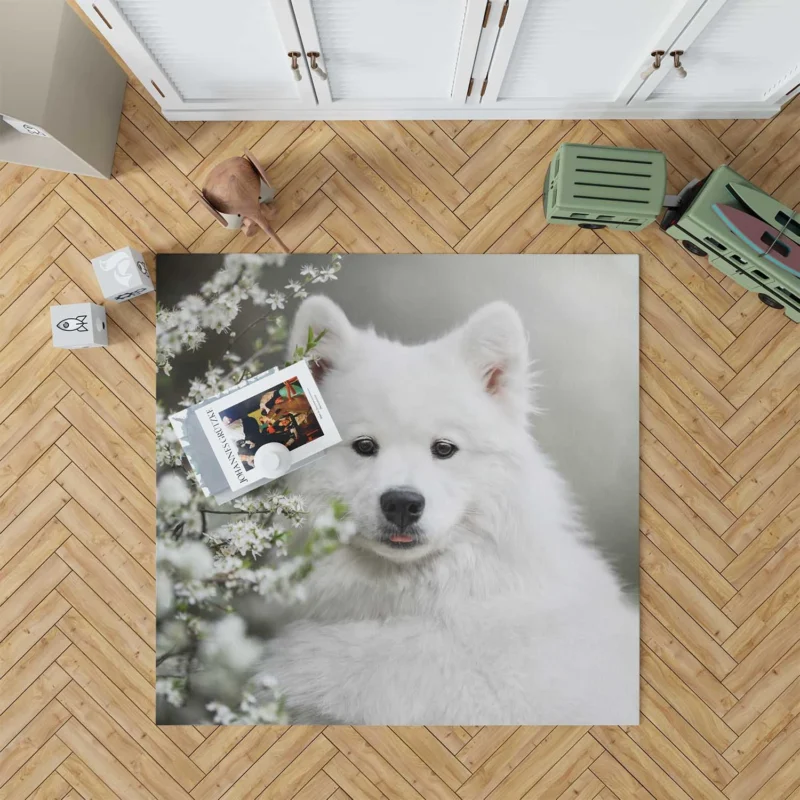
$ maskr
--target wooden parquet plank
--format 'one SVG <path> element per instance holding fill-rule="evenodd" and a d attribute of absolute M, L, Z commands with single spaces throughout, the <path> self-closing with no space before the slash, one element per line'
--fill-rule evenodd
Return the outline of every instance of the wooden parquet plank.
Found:
<path fill-rule="evenodd" d="M 68 568 L 62 560 L 58 559 L 68 573 L 58 585 L 58 593 L 75 609 L 125 658 L 130 662 L 135 669 L 149 681 L 155 681 L 154 651 L 84 582 Z"/>
<path fill-rule="evenodd" d="M 202 159 L 200 155 L 146 99 L 130 83 L 126 90 L 123 105 L 123 114 L 163 153 L 186 175 L 199 164 Z"/>
<path fill-rule="evenodd" d="M 451 210 L 465 200 L 469 192 L 404 129 L 399 122 L 380 120 L 364 122 L 365 126 L 393 152 L 405 166 Z"/>
<path fill-rule="evenodd" d="M 40 602 L 0 644 L 0 677 L 6 674 L 19 660 L 26 653 L 41 639 L 43 635 L 59 621 L 62 616 L 70 610 L 69 606 L 57 592 L 53 591 Z"/>
<path fill-rule="evenodd" d="M 57 736 L 81 762 L 85 763 L 91 774 L 103 776 L 102 783 L 106 784 L 115 796 L 125 800 L 156 800 L 155 796 L 150 793 L 73 715 L 60 730 Z M 73 778 L 79 786 L 82 779 L 95 789 L 103 789 L 91 780 L 91 776 L 78 776 Z"/>
<path fill-rule="evenodd" d="M 0 492 L 9 486 L 41 456 L 66 429 L 64 417 L 53 407 L 67 394 L 68 388 L 57 376 L 52 374 L 29 395 L 2 424 L 0 431 L 4 442 L 0 447 Z M 24 440 L 24 447 L 16 446 Z"/>
<path fill-rule="evenodd" d="M 417 121 L 405 120 L 400 123 L 434 158 L 452 174 L 454 173 L 469 160 L 469 156 L 434 122 L 421 120 Z"/>
<path fill-rule="evenodd" d="M 393 729 L 394 733 L 410 748 L 453 790 L 457 790 L 470 776 L 471 772 L 426 728 L 399 727 Z"/>
<path fill-rule="evenodd" d="M 719 643 L 723 643 L 737 628 L 727 616 L 702 593 L 686 576 L 649 538 L 642 537 L 640 556 L 643 568 L 663 590 L 672 596 L 681 597 L 681 608 L 691 608 L 693 619 L 711 636 Z"/>
<path fill-rule="evenodd" d="M 216 761 L 212 769 L 208 769 L 202 781 L 195 786 L 191 793 L 194 800 L 218 800 L 276 743 L 287 729 L 271 726 L 270 727 L 252 728 L 242 737 L 233 737 L 229 735 L 221 735 L 221 742 L 225 743 L 224 757 L 222 751 L 218 750 L 213 760 Z"/>
<path fill-rule="evenodd" d="M 0 790 L 0 799 L 5 800 L 12 800 L 16 798 L 25 798 L 32 794 L 70 754 L 69 748 L 60 740 L 53 736 L 38 749 L 25 764 Z"/>
<path fill-rule="evenodd" d="M 277 123 L 260 141 L 251 151 L 257 157 L 261 159 L 268 171 L 271 184 L 276 190 L 280 190 L 290 182 L 306 164 L 322 151 L 335 135 L 326 122 L 316 121 L 295 130 L 278 127 L 290 123 Z"/>
<path fill-rule="evenodd" d="M 74 680 L 58 696 L 61 703 L 89 732 L 105 745 L 111 755 L 157 797 L 163 797 L 169 800 L 187 800 L 190 796 L 181 787 L 173 775 L 168 772 L 151 756 L 142 752 L 142 738 L 130 736 L 107 712 L 105 708 L 101 705 Z"/>
<path fill-rule="evenodd" d="M 683 717 L 647 682 L 642 682 L 641 707 L 643 716 L 663 734 L 677 749 L 679 753 L 690 761 L 719 789 L 725 787 L 737 774 L 736 769 Z M 687 770 L 683 764 L 679 770 L 669 772 L 673 775 Z M 627 733 L 634 735 L 636 729 L 630 728 Z M 649 751 L 650 747 L 643 745 L 644 750 Z"/>
<path fill-rule="evenodd" d="M 69 206 L 56 194 L 50 193 L 37 207 L 16 226 L 13 231 L 0 242 L 0 275 L 4 275 L 12 267 L 41 240 L 58 220 L 68 211 Z"/>
<path fill-rule="evenodd" d="M 386 146 L 364 127 L 353 127 L 355 123 L 337 123 L 333 127 L 341 136 L 325 147 L 322 154 L 338 170 L 410 241 L 422 252 L 451 252 L 451 247 L 465 232 L 464 226 L 440 200 L 430 193 L 402 163 L 394 157 Z M 396 160 L 386 165 L 382 162 L 389 156 Z M 342 128 L 346 124 L 351 127 Z"/>
<path fill-rule="evenodd" d="M 324 766 L 324 773 L 331 778 L 334 785 L 339 787 L 337 794 L 346 792 L 345 797 L 349 797 L 355 800 L 382 800 L 386 796 L 340 752 Z"/>
<path fill-rule="evenodd" d="M 719 500 L 730 493 L 736 485 L 734 479 L 712 458 L 703 449 L 698 448 L 693 438 L 680 427 L 646 392 L 642 391 L 640 395 L 640 413 L 642 424 L 657 439 L 713 493 Z"/>
<path fill-rule="evenodd" d="M 647 357 L 643 355 L 640 361 L 640 381 L 642 388 L 664 411 L 671 419 L 682 427 L 690 436 L 693 442 L 704 449 L 731 474 L 725 460 L 735 450 L 735 445 L 689 397 L 681 391 L 679 387 Z"/>
<path fill-rule="evenodd" d="M 4 748 L 46 707 L 51 703 L 64 686 L 69 683 L 69 676 L 56 664 L 51 664 L 24 692 L 17 697 L 0 716 L 0 744 Z"/>
<path fill-rule="evenodd" d="M 74 498 L 57 513 L 56 518 L 79 540 L 83 543 L 90 553 L 97 556 L 113 573 L 116 578 L 151 612 L 155 612 L 155 585 L 152 574 L 146 570 L 135 554 L 129 554 Z"/>
<path fill-rule="evenodd" d="M 57 700 L 53 700 L 39 712 L 7 746 L 0 751 L 0 785 L 4 784 L 34 756 L 37 750 L 43 747 L 69 718 L 70 714 Z"/>
<path fill-rule="evenodd" d="M 72 426 L 58 440 L 58 447 L 108 495 L 130 518 L 143 532 L 152 530 L 155 513 L 154 505 L 138 491 L 112 463 Z"/>
<path fill-rule="evenodd" d="M 0 603 L 4 601 L 32 575 L 44 560 L 58 550 L 63 543 L 69 538 L 69 532 L 57 519 L 50 519 L 0 570 Z M 8 528 L 7 533 L 12 532 Z"/>
<path fill-rule="evenodd" d="M 358 215 L 359 225 L 352 223 L 353 227 L 361 229 L 372 242 L 384 252 L 399 253 L 408 253 L 415 252 L 414 246 L 374 207 L 365 198 L 341 173 L 336 173 L 323 187 L 323 191 L 332 198 L 344 216 Z M 348 232 L 346 225 L 344 234 L 355 243 L 359 241 L 358 230 Z"/>
<path fill-rule="evenodd" d="M 63 173 L 41 169 L 34 172 L 3 204 L 3 213 L 0 219 L 0 242 L 38 206 L 63 179 Z"/>
<path fill-rule="evenodd" d="M 576 127 L 573 121 L 545 121 L 534 129 L 512 155 L 502 161 L 498 169 L 492 171 L 472 192 L 469 198 L 456 209 L 457 215 L 469 226 L 473 228 L 488 213 L 521 181 L 535 164 L 541 162 L 563 138 Z M 590 123 L 584 126 L 584 134 L 595 138 L 598 134 L 597 129 Z M 541 184 L 535 188 L 541 190 Z"/>
<path fill-rule="evenodd" d="M 151 177 L 183 210 L 188 212 L 197 202 L 197 189 L 190 179 L 182 172 L 154 145 L 139 130 L 127 117 L 122 116 L 118 136 L 118 147 Z"/>
<path fill-rule="evenodd" d="M 125 748 L 124 752 L 139 753 L 140 759 L 144 750 L 159 766 L 167 765 L 168 773 L 175 782 L 185 790 L 191 789 L 203 776 L 202 771 L 140 710 L 78 648 L 71 646 L 59 659 L 59 664 L 75 681 L 60 693 L 61 703 L 73 705 L 79 700 L 85 703 L 85 710 L 79 719 L 90 732 L 109 730 L 110 720 L 124 723 L 124 735 L 134 740 L 142 750 Z M 146 759 L 142 759 L 150 765 L 157 776 L 156 783 L 162 780 L 167 773 L 157 768 Z M 112 749 L 112 737 L 104 734 L 100 737 Z M 137 776 L 149 782 L 150 778 L 142 766 L 142 774 Z M 119 751 L 111 751 L 118 759 L 123 751 L 121 747 Z M 185 799 L 183 792 L 175 795 Z"/>
<path fill-rule="evenodd" d="M 682 644 L 672 637 L 664 625 L 645 608 L 642 612 L 642 638 L 645 645 L 642 656 L 642 675 L 649 683 L 671 702 L 674 707 L 693 723 L 706 739 L 713 743 L 727 742 L 724 747 L 736 736 L 718 719 L 736 704 L 736 697 Z"/>
<path fill-rule="evenodd" d="M 59 767 L 57 771 L 58 776 L 65 780 L 69 786 L 73 787 L 69 796 L 69 800 L 74 796 L 94 800 L 98 798 L 108 798 L 114 800 L 119 796 L 112 791 L 107 784 L 102 781 L 73 752 Z"/>
<path fill-rule="evenodd" d="M 610 800 L 644 799 L 799 800 L 800 791 L 800 329 L 652 226 L 640 232 L 586 231 L 547 224 L 541 198 L 546 166 L 562 140 L 665 149 L 670 192 L 726 162 L 791 206 L 800 205 L 799 100 L 771 120 L 601 120 L 166 122 L 146 89 L 133 79 L 127 90 L 110 182 L 0 163 L 0 798 L 141 798 L 351 800 L 384 798 Z M 196 191 L 216 163 L 248 148 L 264 163 L 277 192 L 275 226 L 298 252 L 637 253 L 641 261 L 642 724 L 626 729 L 545 728 L 155 727 L 154 722 L 154 295 L 108 306 L 110 348 L 59 352 L 50 347 L 49 304 L 101 299 L 89 259 L 127 244 L 141 250 L 151 268 L 158 252 L 273 252 L 274 242 L 222 229 L 197 201 Z"/>
<path fill-rule="evenodd" d="M 173 237 L 185 247 L 192 243 L 203 230 L 169 195 L 122 150 L 117 148 L 113 165 L 112 174 L 118 183 L 128 191 L 132 197 L 140 203 L 155 220 L 163 221 L 164 226 Z M 126 205 L 135 209 L 132 200 L 125 199 Z"/>
<path fill-rule="evenodd" d="M 796 676 L 797 667 L 800 662 L 800 648 L 796 644 L 787 654 L 774 665 L 768 681 L 760 681 L 748 692 L 741 699 L 726 715 L 725 720 L 736 733 L 741 733 L 757 720 L 761 714 L 771 707 L 774 702 L 783 702 L 784 695 L 791 695 Z"/>
<path fill-rule="evenodd" d="M 6 164 L 0 168 L 0 205 L 12 195 L 35 171 L 35 167 L 25 165 L 11 164 Z"/>
<path fill-rule="evenodd" d="M 305 787 L 308 782 L 320 773 L 327 763 L 339 752 L 323 734 L 315 738 L 297 757 L 293 759 L 271 783 L 264 784 L 265 788 L 258 796 L 258 800 L 287 800 L 296 796 L 297 790 Z"/>
<path fill-rule="evenodd" d="M 56 771 L 50 774 L 29 797 L 32 800 L 62 800 L 62 798 L 67 798 L 67 800 L 81 800 L 80 796 L 75 791 L 71 789 L 70 785 Z"/>
<path fill-rule="evenodd" d="M 148 681 L 125 660 L 119 658 L 119 654 L 99 633 L 96 629 L 73 608 L 69 609 L 59 620 L 57 624 L 58 629 L 130 699 L 140 709 L 152 719 L 155 711 L 155 700 Z"/>
<path fill-rule="evenodd" d="M 62 235 L 54 228 L 50 228 L 47 232 L 0 280 L 0 313 L 4 312 L 30 284 L 44 272 L 63 251 L 68 244 Z"/>
<path fill-rule="evenodd" d="M 599 778 L 606 788 L 597 797 L 601 800 L 615 800 L 615 798 L 629 798 L 633 800 L 653 800 L 653 796 L 609 753 L 605 752 L 594 762 L 590 768 L 594 775 Z"/>
<path fill-rule="evenodd" d="M 155 575 L 155 557 L 152 531 L 148 534 L 142 532 L 128 516 L 120 509 L 76 465 L 70 464 L 58 477 L 57 482 L 66 490 L 73 501 L 101 527 L 103 531 L 118 543 L 129 553 L 151 574 Z"/>
<path fill-rule="evenodd" d="M 484 800 L 508 776 L 514 771 L 547 736 L 553 728 L 541 728 L 519 727 L 510 736 L 506 737 L 489 758 L 485 759 L 458 791 L 458 795 L 464 800 Z"/>
<path fill-rule="evenodd" d="M 69 646 L 69 641 L 58 630 L 51 628 L 0 680 L 0 713 L 4 712 Z"/>
<path fill-rule="evenodd" d="M 208 121 L 202 123 L 190 136 L 186 137 L 188 142 L 202 155 L 208 155 L 217 145 L 221 141 L 236 127 L 237 123 L 232 121 Z"/>
<path fill-rule="evenodd" d="M 75 392 L 69 392 L 56 406 L 62 417 L 78 429 L 92 430 L 94 444 L 109 458 L 124 477 L 146 498 L 154 505 L 155 499 L 154 469 L 141 456 L 85 402 Z M 144 458 L 149 458 L 151 454 L 148 449 Z"/>
<path fill-rule="evenodd" d="M 69 500 L 69 496 L 57 483 L 50 483 L 30 504 L 7 525 L 3 531 L 2 544 L 0 548 L 0 564 L 6 564 L 21 551 Z"/>

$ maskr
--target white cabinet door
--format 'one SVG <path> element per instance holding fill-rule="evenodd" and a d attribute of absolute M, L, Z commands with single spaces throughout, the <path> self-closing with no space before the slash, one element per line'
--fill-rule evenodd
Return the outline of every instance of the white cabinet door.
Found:
<path fill-rule="evenodd" d="M 800 80 L 800 0 L 715 0 L 706 4 L 701 13 L 669 46 L 670 51 L 684 51 L 680 58 L 687 75 L 683 79 L 670 61 L 639 90 L 633 100 L 633 104 L 677 104 L 696 107 L 698 115 L 713 104 L 735 102 L 748 103 L 781 102 L 795 91 Z"/>
<path fill-rule="evenodd" d="M 316 101 L 304 60 L 299 58 L 297 72 L 291 69 L 290 52 L 302 52 L 289 0 L 109 0 L 78 0 L 79 4 L 114 48 L 165 110 L 189 112 L 194 108 L 207 112 L 280 108 L 286 109 L 316 106 Z"/>
<path fill-rule="evenodd" d="M 463 106 L 487 0 L 405 0 L 398 2 L 383 0 L 291 0 L 307 61 L 317 52 L 316 63 L 328 78 L 315 71 L 311 76 L 322 114 L 325 108 L 332 110 L 400 108 L 424 113 L 425 108 L 443 109 L 450 105 Z"/>
<path fill-rule="evenodd" d="M 508 7 L 486 75 L 476 75 L 476 81 L 486 84 L 479 104 L 509 109 L 520 107 L 571 110 L 625 104 L 642 83 L 640 74 L 650 60 L 649 53 L 675 37 L 702 4 L 704 0 L 671 0 L 667 2 L 640 0 L 509 0 Z"/>

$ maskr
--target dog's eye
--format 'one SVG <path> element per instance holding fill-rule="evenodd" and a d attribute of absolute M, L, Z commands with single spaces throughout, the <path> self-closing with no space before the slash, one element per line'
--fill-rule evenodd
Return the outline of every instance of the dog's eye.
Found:
<path fill-rule="evenodd" d="M 439 459 L 447 459 L 453 456 L 458 451 L 458 447 L 451 442 L 444 440 L 435 440 L 431 446 L 431 452 L 433 456 Z"/>
<path fill-rule="evenodd" d="M 352 446 L 353 450 L 359 455 L 367 457 L 376 455 L 378 451 L 378 445 L 376 441 L 370 437 L 361 437 L 353 441 Z"/>

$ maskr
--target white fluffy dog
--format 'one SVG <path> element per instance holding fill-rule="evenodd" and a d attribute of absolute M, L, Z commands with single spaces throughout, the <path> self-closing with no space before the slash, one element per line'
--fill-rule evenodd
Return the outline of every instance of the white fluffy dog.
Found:
<path fill-rule="evenodd" d="M 293 487 L 325 509 L 333 497 L 344 500 L 357 533 L 313 571 L 308 583 L 309 598 L 300 615 L 269 642 L 262 672 L 276 677 L 287 698 L 293 721 L 365 724 L 638 724 L 638 612 L 624 597 L 611 569 L 592 547 L 569 501 L 565 484 L 530 436 L 527 338 L 518 314 L 508 304 L 496 302 L 479 309 L 459 328 L 438 340 L 410 347 L 353 327 L 337 304 L 318 295 L 305 301 L 297 312 L 289 350 L 306 341 L 308 328 L 326 332 L 318 348 L 320 388 L 344 440 L 322 459 L 295 474 Z"/>

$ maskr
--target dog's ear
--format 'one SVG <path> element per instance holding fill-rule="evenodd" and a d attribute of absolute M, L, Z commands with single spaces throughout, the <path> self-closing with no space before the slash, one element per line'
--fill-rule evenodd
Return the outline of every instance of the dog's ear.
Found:
<path fill-rule="evenodd" d="M 525 399 L 527 392 L 528 350 L 526 333 L 518 312 L 507 303 L 497 301 L 484 306 L 470 317 L 460 331 L 461 348 L 468 365 L 478 376 L 487 392 L 502 399 Z"/>
<path fill-rule="evenodd" d="M 298 308 L 289 340 L 287 359 L 293 360 L 297 347 L 306 348 L 310 338 L 319 341 L 312 350 L 318 357 L 317 361 L 309 364 L 316 381 L 320 381 L 330 369 L 335 366 L 354 338 L 355 330 L 340 307 L 327 297 L 316 295 L 306 299 Z"/>

